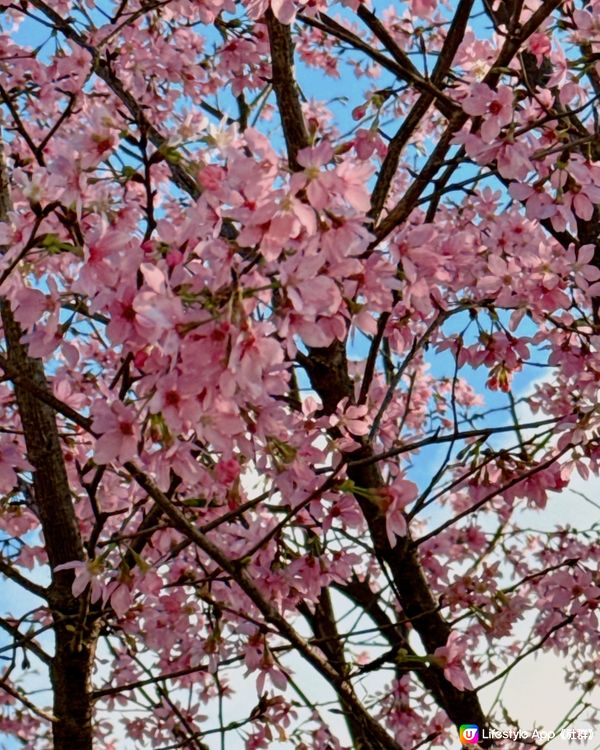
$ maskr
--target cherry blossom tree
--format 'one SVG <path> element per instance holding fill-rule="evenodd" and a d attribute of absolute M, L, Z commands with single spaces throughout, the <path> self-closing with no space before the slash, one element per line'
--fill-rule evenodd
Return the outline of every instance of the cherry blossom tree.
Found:
<path fill-rule="evenodd" d="M 598 524 L 574 511 L 571 478 L 592 479 L 600 470 L 599 406 L 600 0 L 400 0 L 394 3 L 310 0 L 0 0 L 2 151 L 0 190 L 1 293 L 0 570 L 6 595 L 0 620 L 0 731 L 30 750 L 112 748 L 267 748 L 391 750 L 455 746 L 460 724 L 496 727 L 512 722 L 503 686 L 514 667 L 542 652 L 566 656 L 575 709 L 566 706 L 557 728 L 596 718 L 590 696 L 600 677 L 598 610 L 600 599 Z M 560 524 L 545 524 L 550 509 L 559 509 Z"/>

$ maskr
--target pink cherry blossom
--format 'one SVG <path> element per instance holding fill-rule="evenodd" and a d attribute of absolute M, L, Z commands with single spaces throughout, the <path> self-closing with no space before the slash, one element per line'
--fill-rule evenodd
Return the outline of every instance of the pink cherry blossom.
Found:
<path fill-rule="evenodd" d="M 332 415 L 329 420 L 330 424 L 351 435 L 360 436 L 368 434 L 370 427 L 370 420 L 368 416 L 369 409 L 367 405 L 354 405 L 348 404 L 348 399 L 344 398 L 338 405 L 336 415 Z"/>
<path fill-rule="evenodd" d="M 412 11 L 415 15 L 424 18 L 429 18 L 437 6 L 437 0 L 412 0 L 410 2 Z"/>
<path fill-rule="evenodd" d="M 34 469 L 25 457 L 22 449 L 14 443 L 4 439 L 0 441 L 0 492 L 7 494 L 14 488 L 18 480 L 17 471 L 30 471 Z"/>
<path fill-rule="evenodd" d="M 512 197 L 518 200 L 525 202 L 527 217 L 534 219 L 545 219 L 554 216 L 558 210 L 555 202 L 549 194 L 545 191 L 544 186 L 540 184 L 533 186 L 523 183 L 512 183 L 509 187 L 509 191 Z"/>
<path fill-rule="evenodd" d="M 305 186 L 308 198 L 312 206 L 317 209 L 322 209 L 327 205 L 329 192 L 333 183 L 333 177 L 331 172 L 321 169 L 332 161 L 333 150 L 329 142 L 324 140 L 318 146 L 304 149 L 298 153 L 298 163 L 304 168 L 304 172 L 293 177 L 292 185 L 296 191 Z"/>
<path fill-rule="evenodd" d="M 240 466 L 238 461 L 234 458 L 227 459 L 222 459 L 216 464 L 215 471 L 216 475 L 219 481 L 225 484 L 231 484 L 236 480 L 237 480 L 240 474 Z"/>
<path fill-rule="evenodd" d="M 453 631 L 449 636 L 445 646 L 437 648 L 434 653 L 434 657 L 443 669 L 445 677 L 460 691 L 470 690 L 472 687 L 470 680 L 463 667 L 463 660 L 465 652 L 465 645 L 464 640 L 458 632 Z"/>
<path fill-rule="evenodd" d="M 90 601 L 92 604 L 97 602 L 104 596 L 105 586 L 99 577 L 103 569 L 102 564 L 97 560 L 90 560 L 85 562 L 81 561 L 74 561 L 58 565 L 54 569 L 55 571 L 70 570 L 74 570 L 74 577 L 72 587 L 73 596 L 78 597 L 89 587 Z"/>
<path fill-rule="evenodd" d="M 0 621 L 7 669 L 0 680 L 0 733 L 9 744 L 65 750 L 120 747 L 125 733 L 132 748 L 210 746 L 328 750 L 364 744 L 388 748 L 455 747 L 462 722 L 501 726 L 516 668 L 533 670 L 562 654 L 565 685 L 584 697 L 600 679 L 598 550 L 593 485 L 600 473 L 600 259 L 597 248 L 600 175 L 597 99 L 600 0 L 486 4 L 407 0 L 384 9 L 360 0 L 342 0 L 342 12 L 323 0 L 174 0 L 156 3 L 0 2 L 3 109 L 0 190 L 1 319 L 0 372 Z M 595 721 L 594 707 L 585 700 L 578 721 Z M 499 689 L 495 707 L 475 684 Z"/>
<path fill-rule="evenodd" d="M 495 92 L 486 83 L 476 83 L 471 86 L 469 94 L 466 99 L 462 101 L 462 107 L 467 114 L 474 116 L 483 117 L 483 123 L 481 127 L 481 136 L 484 143 L 492 143 L 498 136 L 503 127 L 510 124 L 513 118 L 513 102 L 514 94 L 512 89 L 507 86 L 499 86 Z"/>
<path fill-rule="evenodd" d="M 418 493 L 418 488 L 413 482 L 403 479 L 396 479 L 394 484 L 381 489 L 377 492 L 376 501 L 385 516 L 386 522 L 386 532 L 389 543 L 392 548 L 396 546 L 398 536 L 407 536 L 407 526 L 404 508 L 415 499 Z"/>
<path fill-rule="evenodd" d="M 288 295 L 295 310 L 304 316 L 314 318 L 318 315 L 333 315 L 339 310 L 342 300 L 339 289 L 333 280 L 327 276 L 321 276 L 316 279 L 303 281 L 288 289 Z"/>
<path fill-rule="evenodd" d="M 111 462 L 112 460 L 127 461 L 133 458 L 136 453 L 139 436 L 139 429 L 135 413 L 131 407 L 127 407 L 119 401 L 114 401 L 109 405 L 103 400 L 98 400 L 93 403 L 92 411 L 93 417 L 92 428 L 101 435 L 96 444 L 94 456 L 97 463 L 104 464 Z"/>

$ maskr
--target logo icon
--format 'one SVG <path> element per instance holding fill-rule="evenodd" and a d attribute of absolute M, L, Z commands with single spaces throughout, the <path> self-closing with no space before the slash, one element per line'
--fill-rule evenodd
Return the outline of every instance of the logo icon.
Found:
<path fill-rule="evenodd" d="M 463 745 L 476 744 L 479 742 L 479 729 L 477 725 L 461 725 L 459 729 L 459 737 L 460 741 Z"/>

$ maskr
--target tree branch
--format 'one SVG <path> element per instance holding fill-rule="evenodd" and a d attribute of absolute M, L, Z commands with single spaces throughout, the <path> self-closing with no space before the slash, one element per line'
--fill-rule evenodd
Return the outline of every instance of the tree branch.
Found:
<path fill-rule="evenodd" d="M 271 52 L 272 82 L 276 97 L 287 149 L 289 166 L 294 172 L 299 169 L 297 158 L 298 151 L 306 147 L 309 143 L 296 82 L 293 71 L 293 46 L 290 27 L 282 25 L 275 17 L 270 8 L 265 15 Z"/>
<path fill-rule="evenodd" d="M 302 637 L 263 595 L 250 575 L 242 565 L 232 562 L 226 554 L 192 524 L 179 509 L 175 507 L 147 475 L 131 462 L 127 462 L 124 467 L 141 488 L 142 487 L 172 522 L 174 527 L 192 541 L 220 567 L 231 576 L 259 610 L 267 622 L 274 626 L 278 633 L 292 644 L 299 654 L 319 672 L 337 692 L 341 701 L 351 708 L 357 721 L 365 732 L 373 737 L 385 750 L 399 750 L 399 746 L 369 714 L 357 699 L 351 686 L 345 677 L 341 677 L 325 658 Z"/>
<path fill-rule="evenodd" d="M 48 591 L 48 597 L 54 622 L 55 652 L 50 669 L 54 698 L 54 714 L 57 720 L 53 724 L 54 747 L 58 750 L 92 750 L 92 718 L 90 694 L 91 684 L 90 680 L 95 640 L 94 634 L 84 626 L 78 643 L 67 626 L 69 616 L 79 612 L 81 604 L 72 596 L 71 587 L 73 573 L 69 570 L 55 571 L 56 567 L 64 563 L 84 559 L 83 545 L 74 509 L 54 412 L 52 408 L 14 380 L 14 387 L 17 405 L 25 439 L 28 458 L 33 468 L 33 487 L 36 510 L 44 534 L 45 546 L 52 571 L 52 582 Z M 14 317 L 8 300 L 2 296 L 0 300 L 0 312 L 8 351 L 7 366 L 33 383 L 40 392 L 50 394 L 42 362 L 29 356 L 25 347 L 21 342 L 22 331 Z M 0 221 L 5 222 L 9 219 L 10 204 L 9 181 L 4 159 L 3 143 L 0 137 Z M 7 248 L 0 248 L 2 254 Z"/>

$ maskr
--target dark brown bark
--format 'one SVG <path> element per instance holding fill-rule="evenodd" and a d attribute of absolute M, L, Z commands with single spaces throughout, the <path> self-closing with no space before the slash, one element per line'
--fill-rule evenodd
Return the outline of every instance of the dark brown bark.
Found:
<path fill-rule="evenodd" d="M 437 648 L 445 645 L 451 632 L 428 585 L 415 548 L 410 535 L 398 541 L 396 547 L 392 548 L 387 538 L 385 519 L 378 507 L 362 494 L 355 495 L 367 522 L 373 548 L 391 573 L 404 618 L 409 622 L 418 634 L 427 652 L 432 655 Z M 321 398 L 326 413 L 334 412 L 340 398 L 352 395 L 353 389 L 348 373 L 344 346 L 339 341 L 327 349 L 314 350 L 302 360 L 315 390 Z M 485 725 L 485 716 L 475 692 L 458 690 L 445 677 L 441 668 L 431 665 L 423 672 L 424 680 L 438 703 L 446 712 L 456 726 L 466 723 Z M 352 459 L 369 458 L 372 454 L 371 446 L 365 445 L 361 450 L 348 456 L 348 477 L 361 489 L 376 489 L 385 486 L 378 467 L 375 463 L 352 464 Z"/>
<path fill-rule="evenodd" d="M 405 147 L 418 128 L 419 124 L 430 108 L 436 101 L 436 94 L 428 91 L 421 95 L 388 145 L 388 151 L 381 167 L 373 193 L 371 202 L 372 208 L 370 214 L 376 222 L 381 213 L 393 179 L 397 171 L 400 158 Z M 437 87 L 443 86 L 444 80 L 448 74 L 458 47 L 463 38 L 468 22 L 474 0 L 461 0 L 454 17 L 432 75 L 432 82 Z M 369 14 L 367 17 L 372 19 L 371 27 L 377 21 L 368 10 L 360 6 L 359 15 Z M 395 44 L 391 38 L 390 44 Z M 383 28 L 378 20 L 377 24 Z"/>
<path fill-rule="evenodd" d="M 294 74 L 293 45 L 290 28 L 280 23 L 269 8 L 265 15 L 270 43 L 272 72 L 272 82 L 282 123 L 290 168 L 294 170 L 298 169 L 297 158 L 298 151 L 308 145 L 308 138 Z"/>
<path fill-rule="evenodd" d="M 56 566 L 75 560 L 84 560 L 83 546 L 75 514 L 53 409 L 17 383 L 14 383 L 16 402 L 24 434 L 28 459 L 34 468 L 33 483 L 34 511 L 39 518 L 53 578 L 47 596 L 54 625 L 55 652 L 49 667 L 54 699 L 53 710 L 53 750 L 92 750 L 92 733 L 91 671 L 96 638 L 95 626 L 88 626 L 89 617 L 82 609 L 84 604 L 73 597 L 71 590 L 73 571 L 55 571 Z M 0 297 L 0 311 L 9 365 L 42 391 L 49 391 L 42 362 L 29 356 L 21 341 L 22 331 L 12 312 L 9 302 Z M 10 195 L 8 175 L 0 142 L 0 221 L 7 221 L 10 208 Z"/>

